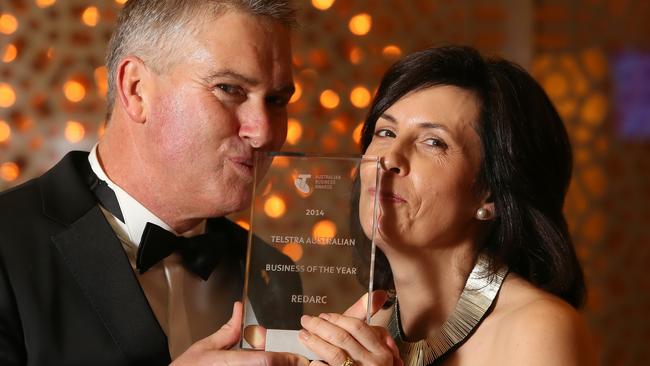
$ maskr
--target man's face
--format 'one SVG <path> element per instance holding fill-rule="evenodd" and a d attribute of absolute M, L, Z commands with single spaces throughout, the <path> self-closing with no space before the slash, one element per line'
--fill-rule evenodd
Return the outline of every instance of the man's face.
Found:
<path fill-rule="evenodd" d="M 290 29 L 273 20 L 230 10 L 217 18 L 201 22 L 197 33 L 188 36 L 186 43 L 175 48 L 183 53 L 171 67 L 154 76 L 148 91 L 150 98 L 145 100 L 146 122 L 146 139 L 140 149 L 143 165 L 148 167 L 152 181 L 142 183 L 155 185 L 162 202 L 171 202 L 180 219 L 220 216 L 244 209 L 249 205 L 253 178 L 253 150 L 280 150 L 286 136 L 287 120 L 286 106 L 294 90 L 291 69 Z"/>

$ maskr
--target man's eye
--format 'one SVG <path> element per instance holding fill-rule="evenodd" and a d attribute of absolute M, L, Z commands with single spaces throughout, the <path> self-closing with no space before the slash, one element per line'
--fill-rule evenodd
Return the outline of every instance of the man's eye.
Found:
<path fill-rule="evenodd" d="M 393 131 L 386 129 L 380 129 L 375 132 L 375 134 L 376 136 L 381 137 L 389 137 L 393 138 L 397 136 L 396 135 Z"/>
<path fill-rule="evenodd" d="M 245 94 L 242 88 L 241 87 L 229 84 L 218 84 L 216 87 L 224 92 L 224 93 L 235 96 L 242 96 Z"/>

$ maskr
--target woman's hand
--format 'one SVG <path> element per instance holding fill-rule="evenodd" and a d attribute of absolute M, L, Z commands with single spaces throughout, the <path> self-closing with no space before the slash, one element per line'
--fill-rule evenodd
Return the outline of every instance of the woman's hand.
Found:
<path fill-rule="evenodd" d="M 332 366 L 348 366 L 352 365 L 359 366 L 399 366 L 403 365 L 396 345 L 385 328 L 366 324 L 365 322 L 356 318 L 338 314 L 330 313 L 314 317 L 305 315 L 301 319 L 301 323 L 304 328 L 300 333 L 300 339 L 308 348 L 321 357 L 328 364 Z M 320 361 L 313 361 L 310 365 L 326 365 Z"/>

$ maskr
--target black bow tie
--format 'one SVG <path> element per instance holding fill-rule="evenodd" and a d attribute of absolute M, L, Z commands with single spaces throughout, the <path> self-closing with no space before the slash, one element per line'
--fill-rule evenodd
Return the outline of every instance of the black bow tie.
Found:
<path fill-rule="evenodd" d="M 224 245 L 224 236 L 217 232 L 211 232 L 193 237 L 189 238 L 178 236 L 150 222 L 146 224 L 138 250 L 136 261 L 137 268 L 141 274 L 145 272 L 154 265 L 174 252 L 179 253 L 183 260 L 185 267 L 205 280 L 207 280 L 219 261 L 219 248 Z"/>
<path fill-rule="evenodd" d="M 172 233 L 148 222 L 144 230 L 138 250 L 136 261 L 137 268 L 140 273 L 144 273 L 154 265 L 174 252 L 178 252 L 182 257 L 185 267 L 205 280 L 207 280 L 219 261 L 220 253 L 220 248 L 224 248 L 225 238 L 221 232 L 211 232 L 190 238 L 178 237 Z M 98 178 L 88 165 L 88 181 L 90 189 L 94 192 L 100 203 L 120 221 L 125 222 L 115 193 L 106 183 Z"/>

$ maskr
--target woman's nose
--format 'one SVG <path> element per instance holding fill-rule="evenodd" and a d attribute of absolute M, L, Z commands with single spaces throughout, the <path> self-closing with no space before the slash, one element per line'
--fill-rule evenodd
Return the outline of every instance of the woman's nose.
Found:
<path fill-rule="evenodd" d="M 392 149 L 380 158 L 380 165 L 384 171 L 393 173 L 399 175 L 407 175 L 409 170 L 408 161 L 404 155 L 400 152 L 395 149 Z"/>

